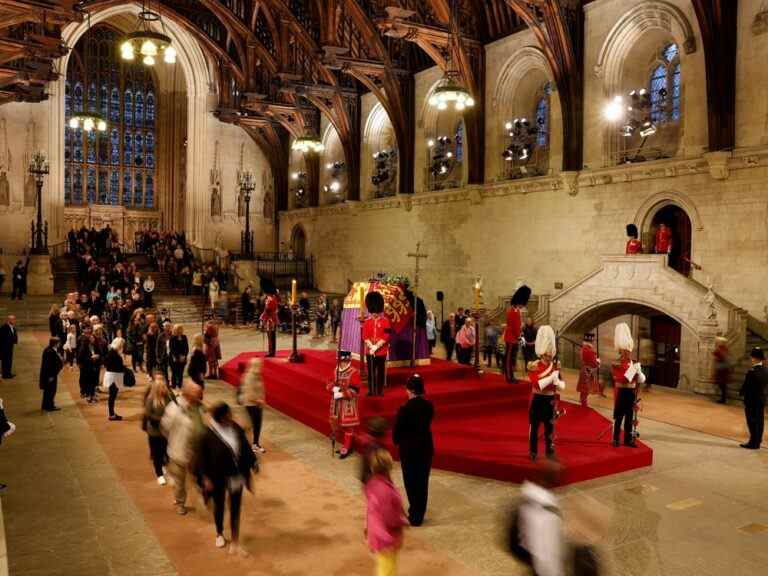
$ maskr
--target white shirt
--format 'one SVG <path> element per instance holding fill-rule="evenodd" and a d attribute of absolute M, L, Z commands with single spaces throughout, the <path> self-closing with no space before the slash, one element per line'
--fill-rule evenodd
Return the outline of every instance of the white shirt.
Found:
<path fill-rule="evenodd" d="M 564 576 L 564 558 L 562 524 L 556 497 L 552 492 L 540 486 L 526 481 L 521 488 L 521 493 L 523 501 L 520 507 L 520 522 L 519 527 L 521 544 L 531 555 L 534 568 L 538 576 Z"/>

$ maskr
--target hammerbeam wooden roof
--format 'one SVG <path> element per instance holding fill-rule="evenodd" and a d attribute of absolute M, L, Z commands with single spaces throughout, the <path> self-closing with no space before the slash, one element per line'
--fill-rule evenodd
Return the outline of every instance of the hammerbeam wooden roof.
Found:
<path fill-rule="evenodd" d="M 450 56 L 447 31 L 451 0 L 152 0 L 152 6 L 197 37 L 217 71 L 220 116 L 249 130 L 266 148 L 286 141 L 286 135 L 318 131 L 320 114 L 326 115 L 339 134 L 348 164 L 358 161 L 360 124 L 359 95 L 366 90 L 374 93 L 388 112 L 405 163 L 413 129 L 413 74 L 435 64 L 443 67 L 449 59 L 456 63 L 465 82 L 478 96 L 479 105 L 466 117 L 468 134 L 482 140 L 482 91 L 484 87 L 484 45 L 525 27 L 532 29 L 543 50 L 556 83 L 563 113 L 564 169 L 581 168 L 583 65 L 583 6 L 591 0 L 458 0 L 463 42 Z M 61 43 L 62 26 L 83 18 L 83 11 L 95 12 L 126 0 L 0 0 L 0 101 L 38 101 L 45 98 L 45 84 L 58 76 L 57 59 L 70 48 Z M 691 0 L 701 32 L 706 61 L 710 128 L 710 149 L 729 148 L 734 142 L 736 29 L 738 0 Z M 470 181 L 482 179 L 482 157 L 470 149 L 469 167 Z"/>

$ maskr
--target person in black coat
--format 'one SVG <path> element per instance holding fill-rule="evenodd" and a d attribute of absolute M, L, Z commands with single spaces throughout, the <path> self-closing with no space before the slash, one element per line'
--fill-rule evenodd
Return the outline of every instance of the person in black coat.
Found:
<path fill-rule="evenodd" d="M 123 387 L 125 374 L 126 370 L 122 356 L 124 348 L 124 341 L 121 337 L 116 337 L 109 346 L 104 358 L 104 365 L 105 371 L 103 384 L 108 390 L 108 419 L 111 421 L 119 421 L 123 418 L 115 412 L 115 406 L 119 390 Z"/>
<path fill-rule="evenodd" d="M 55 406 L 55 397 L 57 390 L 57 381 L 58 375 L 63 367 L 63 362 L 56 349 L 59 342 L 57 337 L 50 338 L 48 346 L 43 350 L 41 364 L 39 380 L 39 387 L 43 392 L 41 409 L 46 412 L 57 411 L 60 409 Z"/>
<path fill-rule="evenodd" d="M 434 450 L 431 428 L 431 423 L 434 416 L 434 408 L 432 403 L 424 397 L 424 384 L 420 375 L 414 374 L 409 379 L 406 385 L 409 400 L 399 409 L 393 431 L 393 443 L 399 447 L 403 478 L 409 502 L 408 520 L 412 526 L 421 526 L 427 508 L 429 478 Z"/>
<path fill-rule="evenodd" d="M 456 320 L 455 314 L 451 313 L 443 323 L 441 328 L 440 339 L 445 348 L 446 356 L 446 360 L 451 361 L 455 347 L 455 339 L 459 329 Z"/>
<path fill-rule="evenodd" d="M 225 402 L 215 405 L 211 413 L 212 420 L 209 428 L 203 437 L 199 449 L 198 474 L 201 478 L 206 497 L 212 497 L 214 506 L 214 517 L 216 528 L 216 547 L 223 548 L 226 544 L 223 534 L 225 500 L 229 492 L 231 533 L 232 537 L 231 551 L 236 551 L 238 547 L 241 499 L 243 487 L 250 489 L 251 472 L 256 463 L 256 458 L 242 428 L 233 421 L 231 409 Z"/>
<path fill-rule="evenodd" d="M 14 315 L 9 315 L 5 324 L 0 327 L 0 363 L 2 367 L 2 377 L 9 380 L 15 376 L 12 372 L 12 367 L 14 346 L 18 343 L 18 336 L 16 328 L 16 319 Z"/>
<path fill-rule="evenodd" d="M 91 326 L 86 326 L 78 343 L 77 361 L 80 371 L 80 378 L 79 380 L 81 397 L 87 398 L 88 403 L 96 403 L 96 388 L 98 384 L 100 365 L 100 356 L 94 345 L 94 339 Z"/>
<path fill-rule="evenodd" d="M 744 398 L 745 414 L 750 437 L 748 442 L 739 445 L 747 449 L 760 449 L 764 428 L 766 393 L 768 386 L 768 370 L 764 365 L 765 356 L 762 348 L 756 347 L 751 351 L 750 356 L 753 366 L 747 373 L 740 394 Z"/>
<path fill-rule="evenodd" d="M 26 269 L 21 260 L 18 260 L 12 271 L 12 293 L 11 298 L 13 301 L 18 295 L 18 300 L 22 300 L 23 294 L 25 290 L 26 280 Z"/>
<path fill-rule="evenodd" d="M 205 387 L 205 377 L 207 369 L 207 361 L 204 352 L 204 336 L 200 333 L 194 335 L 192 341 L 192 352 L 187 369 L 188 375 L 194 382 L 202 387 Z"/>
<path fill-rule="evenodd" d="M 172 388 L 181 388 L 183 380 L 184 370 L 187 363 L 187 359 L 189 352 L 189 346 L 187 338 L 183 333 L 183 326 L 178 324 L 173 327 L 173 335 L 170 340 L 170 360 Z"/>

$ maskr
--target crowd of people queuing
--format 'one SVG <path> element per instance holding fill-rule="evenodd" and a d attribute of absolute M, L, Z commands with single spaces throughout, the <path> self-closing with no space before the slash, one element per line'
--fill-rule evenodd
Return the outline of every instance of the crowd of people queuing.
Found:
<path fill-rule="evenodd" d="M 148 438 L 150 460 L 159 485 L 172 484 L 176 512 L 187 514 L 187 477 L 193 478 L 205 501 L 211 500 L 216 529 L 216 547 L 226 547 L 223 524 L 225 501 L 229 501 L 231 534 L 229 548 L 232 553 L 244 553 L 238 544 L 240 503 L 243 489 L 249 488 L 251 471 L 256 465 L 256 455 L 267 452 L 260 444 L 260 437 L 264 398 L 259 361 L 252 362 L 244 376 L 238 399 L 251 419 L 253 442 L 247 441 L 243 430 L 232 417 L 232 409 L 224 401 L 205 408 L 203 401 L 206 378 L 218 378 L 218 365 L 222 355 L 217 320 L 208 320 L 203 332 L 193 336 L 190 343 L 181 324 L 172 324 L 171 319 L 128 301 L 114 299 L 104 308 L 92 294 L 75 292 L 67 295 L 62 305 L 52 305 L 49 315 L 50 340 L 42 355 L 40 374 L 43 412 L 59 411 L 55 403 L 59 374 L 66 366 L 78 372 L 81 399 L 88 404 L 99 404 L 101 395 L 106 395 L 108 421 L 123 420 L 116 410 L 121 392 L 135 386 L 138 375 L 145 375 L 147 385 L 143 397 L 144 408 L 142 426 Z M 14 320 L 8 325 L 15 339 Z"/>

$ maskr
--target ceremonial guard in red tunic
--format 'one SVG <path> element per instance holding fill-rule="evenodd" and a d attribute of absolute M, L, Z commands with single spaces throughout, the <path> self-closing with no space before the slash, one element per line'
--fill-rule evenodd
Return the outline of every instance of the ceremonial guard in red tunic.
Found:
<path fill-rule="evenodd" d="M 510 307 L 507 312 L 505 329 L 504 333 L 505 351 L 505 377 L 508 383 L 515 383 L 516 379 L 514 374 L 522 328 L 522 318 L 521 311 L 527 304 L 530 298 L 531 293 L 531 289 L 524 285 L 518 288 L 511 298 Z"/>
<path fill-rule="evenodd" d="M 273 282 L 266 278 L 261 278 L 261 291 L 266 295 L 263 312 L 260 318 L 262 329 L 267 333 L 268 343 L 268 357 L 274 357 L 276 353 L 277 315 L 279 299 L 276 288 Z"/>
<path fill-rule="evenodd" d="M 593 349 L 594 334 L 588 333 L 584 335 L 581 352 L 581 366 L 577 388 L 580 395 L 580 399 L 582 407 L 587 407 L 587 398 L 589 394 L 594 394 L 599 393 L 599 371 L 600 361 L 594 348 Z"/>
<path fill-rule="evenodd" d="M 664 223 L 660 223 L 655 236 L 655 253 L 660 254 L 668 254 L 672 252 L 673 240 L 672 233 L 669 227 Z"/>
<path fill-rule="evenodd" d="M 544 438 L 547 457 L 554 458 L 553 434 L 554 430 L 556 392 L 565 388 L 565 382 L 560 379 L 559 363 L 553 361 L 556 354 L 556 340 L 554 330 L 549 326 L 541 326 L 537 333 L 535 348 L 538 360 L 530 362 L 528 366 L 528 378 L 531 384 L 532 394 L 529 410 L 529 447 L 531 460 L 535 460 L 538 453 L 538 434 L 540 425 L 544 425 Z"/>
<path fill-rule="evenodd" d="M 359 391 L 359 387 L 351 383 L 355 371 L 351 363 L 351 353 L 347 351 L 339 351 L 334 381 L 329 384 L 327 388 L 331 391 L 330 412 L 330 421 L 332 433 L 332 437 L 334 444 L 339 432 L 343 431 L 343 443 L 341 448 L 338 452 L 342 460 L 350 455 L 352 447 L 355 427 L 360 424 L 357 399 Z"/>
<path fill-rule="evenodd" d="M 628 224 L 626 228 L 628 239 L 625 250 L 627 255 L 631 255 L 638 254 L 642 252 L 642 244 L 638 237 L 638 230 L 635 224 Z"/>
<path fill-rule="evenodd" d="M 384 315 L 384 299 L 381 293 L 373 291 L 367 294 L 365 298 L 365 305 L 370 315 L 363 324 L 363 338 L 368 369 L 368 396 L 383 396 L 386 376 L 386 363 L 391 335 L 391 326 L 389 321 Z"/>
<path fill-rule="evenodd" d="M 634 424 L 638 385 L 645 384 L 645 378 L 639 362 L 632 362 L 631 353 L 634 348 L 634 343 L 629 326 L 625 323 L 621 323 L 616 326 L 614 343 L 620 357 L 618 363 L 612 366 L 615 396 L 614 413 L 613 446 L 617 448 L 620 444 L 620 434 L 623 422 L 624 436 L 624 445 L 630 447 L 636 447 L 634 429 Z"/>

